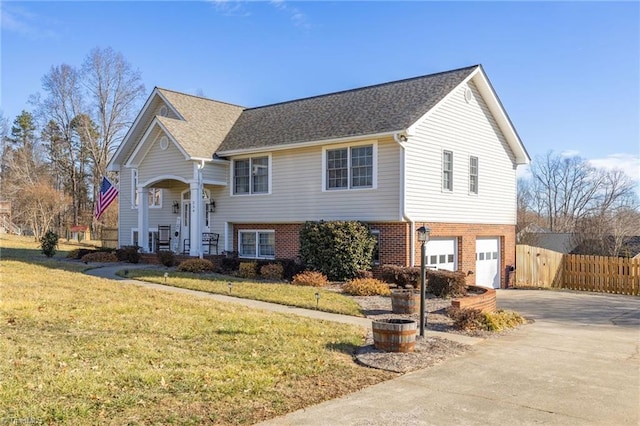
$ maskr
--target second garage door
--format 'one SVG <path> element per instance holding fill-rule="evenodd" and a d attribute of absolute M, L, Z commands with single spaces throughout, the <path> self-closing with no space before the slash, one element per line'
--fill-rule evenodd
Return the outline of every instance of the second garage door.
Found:
<path fill-rule="evenodd" d="M 426 265 L 434 267 L 438 269 L 443 269 L 455 271 L 457 267 L 457 246 L 455 238 L 439 238 L 435 239 L 432 239 L 427 242 L 426 253 Z"/>
<path fill-rule="evenodd" d="M 499 238 L 477 238 L 476 243 L 476 285 L 491 288 L 500 288 L 500 249 Z"/>

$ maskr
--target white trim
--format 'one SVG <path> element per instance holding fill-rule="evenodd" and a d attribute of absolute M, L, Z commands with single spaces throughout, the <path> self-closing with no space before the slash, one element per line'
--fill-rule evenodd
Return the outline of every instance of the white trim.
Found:
<path fill-rule="evenodd" d="M 191 158 L 179 143 L 175 139 L 162 123 L 155 117 L 149 126 L 133 152 L 125 164 L 125 167 L 139 166 L 142 162 L 152 147 L 158 139 L 163 136 L 167 136 L 170 141 L 175 145 L 179 152 L 183 155 L 185 160 L 191 160 Z M 152 142 L 148 139 L 156 125 L 165 135 L 159 135 Z M 138 162 L 135 159 L 140 154 L 142 155 Z M 142 153 L 143 148 L 145 151 Z"/>
<path fill-rule="evenodd" d="M 361 141 L 379 139 L 387 137 L 392 137 L 399 132 L 403 132 L 401 130 L 364 135 L 360 135 L 337 138 L 303 142 L 298 142 L 287 144 L 282 144 L 273 146 L 269 146 L 249 148 L 216 152 L 217 155 L 224 157 L 239 155 L 251 155 L 257 153 L 277 151 L 314 146 L 327 145 L 334 144 L 357 143 Z"/>
<path fill-rule="evenodd" d="M 275 230 L 271 229 L 239 229 L 237 238 L 238 244 L 237 250 L 238 254 L 238 257 L 248 259 L 275 259 L 275 251 L 276 247 L 275 238 Z M 274 235 L 274 256 L 259 256 L 259 233 L 268 233 Z M 252 256 L 242 255 L 241 250 L 241 233 L 255 233 L 256 239 L 255 245 L 256 255 Z"/>
<path fill-rule="evenodd" d="M 454 179 L 454 155 L 453 150 L 449 149 L 442 149 L 441 152 L 441 191 L 444 193 L 452 193 L 454 189 L 453 181 Z M 444 184 L 444 180 L 445 170 L 444 166 L 445 162 L 445 153 L 451 153 L 450 187 L 451 188 L 446 188 Z"/>
<path fill-rule="evenodd" d="M 181 176 L 169 174 L 164 174 L 166 175 L 161 175 L 155 176 L 152 178 L 141 184 L 139 182 L 139 185 L 146 186 L 150 186 L 154 184 L 163 180 L 177 180 L 183 183 L 188 184 L 190 183 L 190 181 Z"/>
<path fill-rule="evenodd" d="M 479 194 L 479 157 L 476 155 L 470 155 L 469 153 L 468 158 L 468 194 L 471 196 L 478 196 Z M 471 176 L 472 178 L 471 169 L 471 161 L 472 157 L 476 159 L 476 192 L 471 191 Z"/>
<path fill-rule="evenodd" d="M 327 146 L 322 146 L 322 177 L 321 188 L 322 192 L 351 191 L 360 191 L 373 190 L 377 189 L 378 163 L 378 144 L 377 140 L 367 140 L 356 143 L 346 143 Z M 351 148 L 364 147 L 364 146 L 372 145 L 372 183 L 371 187 L 351 187 Z M 349 157 L 348 160 L 348 188 L 343 188 L 327 189 L 327 183 L 326 168 L 327 166 L 326 161 L 327 151 L 340 149 L 347 148 Z"/>
<path fill-rule="evenodd" d="M 131 196 L 132 194 L 131 201 L 131 209 L 137 209 L 138 207 L 136 200 L 137 196 L 138 178 L 138 170 L 137 168 L 133 168 L 132 170 L 131 168 Z"/>
<path fill-rule="evenodd" d="M 230 175 L 230 196 L 233 197 L 258 196 L 271 195 L 272 191 L 272 175 L 273 171 L 272 162 L 272 155 L 269 151 L 269 153 L 253 155 L 246 155 L 235 157 L 230 160 L 230 165 L 229 169 Z M 267 175 L 268 183 L 267 192 L 260 192 L 256 193 L 252 192 L 252 182 L 251 178 L 252 174 L 252 170 L 250 170 L 249 193 L 235 193 L 235 162 L 238 160 L 245 160 L 249 159 L 251 169 L 252 159 L 257 158 L 263 158 L 267 156 L 268 162 L 268 177 Z"/>

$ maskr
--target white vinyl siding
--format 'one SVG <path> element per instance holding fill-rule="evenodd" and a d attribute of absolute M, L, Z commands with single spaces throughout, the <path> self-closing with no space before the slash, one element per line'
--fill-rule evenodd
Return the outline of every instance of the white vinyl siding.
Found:
<path fill-rule="evenodd" d="M 504 137 L 474 84 L 471 82 L 456 89 L 429 113 L 414 129 L 406 148 L 406 209 L 408 216 L 417 221 L 500 224 L 516 224 L 516 168 L 515 159 Z M 454 171 L 467 170 L 470 155 L 476 156 L 482 165 L 482 189 L 477 196 L 469 197 L 469 174 Z M 442 186 L 442 153 L 446 150 L 454 152 L 453 163 L 452 191 L 443 191 Z M 475 94 L 468 104 L 464 99 L 464 91 L 467 85 Z"/>
<path fill-rule="evenodd" d="M 215 190 L 212 194 L 217 206 L 215 215 L 234 223 L 256 223 L 256 218 L 265 223 L 301 223 L 307 220 L 337 220 L 392 221 L 400 220 L 399 182 L 400 148 L 391 137 L 383 141 L 369 141 L 361 145 L 374 145 L 377 152 L 373 166 L 377 173 L 374 177 L 374 188 L 363 190 L 325 190 L 325 172 L 323 171 L 325 150 L 319 146 L 271 152 L 271 176 L 270 195 L 266 197 L 233 196 L 230 189 Z"/>
<path fill-rule="evenodd" d="M 251 258 L 275 258 L 275 231 L 271 230 L 242 230 L 238 232 L 238 252 L 240 257 Z"/>

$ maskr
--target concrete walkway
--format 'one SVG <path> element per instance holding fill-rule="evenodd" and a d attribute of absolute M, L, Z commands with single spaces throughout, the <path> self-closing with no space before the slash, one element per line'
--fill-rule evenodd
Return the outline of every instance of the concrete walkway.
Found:
<path fill-rule="evenodd" d="M 431 368 L 408 374 L 349 395 L 298 411 L 261 424 L 266 425 L 388 426 L 437 425 L 640 425 L 640 297 L 552 291 L 500 290 L 498 294 L 498 307 L 515 310 L 536 321 L 507 335 L 484 340 L 467 353 Z M 248 305 L 260 308 L 370 327 L 370 320 L 198 292 L 128 280 L 122 280 L 128 283 Z M 121 265 L 87 271 L 92 275 L 114 278 L 115 271 L 126 268 Z"/>

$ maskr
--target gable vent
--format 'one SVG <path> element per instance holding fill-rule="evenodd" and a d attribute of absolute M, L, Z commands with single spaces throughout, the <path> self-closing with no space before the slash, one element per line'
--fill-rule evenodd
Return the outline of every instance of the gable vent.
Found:
<path fill-rule="evenodd" d="M 159 145 L 161 150 L 165 150 L 168 148 L 169 142 L 167 136 L 163 136 L 160 138 Z"/>
<path fill-rule="evenodd" d="M 469 103 L 470 103 L 473 97 L 473 94 L 470 88 L 467 87 L 464 92 L 464 97 L 466 102 Z"/>
<path fill-rule="evenodd" d="M 164 105 L 160 107 L 159 111 L 159 115 L 162 116 L 166 117 L 168 113 L 168 109 L 167 106 Z"/>

